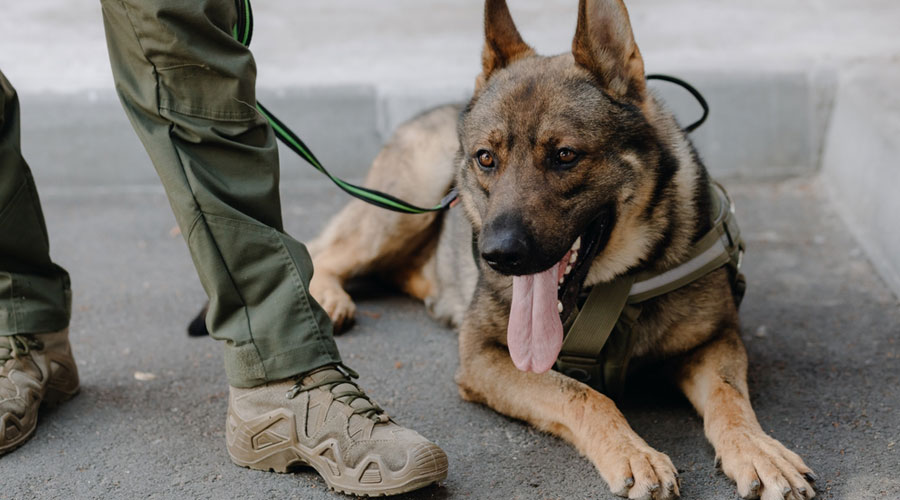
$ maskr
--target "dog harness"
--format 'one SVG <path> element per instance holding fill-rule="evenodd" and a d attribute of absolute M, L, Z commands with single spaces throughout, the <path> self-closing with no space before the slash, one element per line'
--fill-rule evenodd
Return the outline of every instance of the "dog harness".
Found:
<path fill-rule="evenodd" d="M 745 278 L 740 272 L 744 250 L 744 246 L 736 220 L 734 204 L 723 187 L 715 182 L 710 182 L 712 229 L 693 245 L 689 260 L 660 273 L 638 273 L 622 276 L 608 283 L 592 286 L 582 307 L 576 308 L 565 323 L 566 334 L 555 367 L 557 371 L 582 382 L 613 398 L 619 397 L 623 392 L 629 361 L 633 355 L 634 339 L 631 332 L 640 316 L 643 304 L 652 299 L 682 287 L 724 266 L 728 268 L 732 291 L 737 306 L 742 300 L 746 286 Z"/>

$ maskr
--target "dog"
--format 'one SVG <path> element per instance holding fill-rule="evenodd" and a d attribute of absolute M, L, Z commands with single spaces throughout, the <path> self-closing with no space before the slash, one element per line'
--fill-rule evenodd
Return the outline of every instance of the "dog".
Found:
<path fill-rule="evenodd" d="M 710 228 L 709 177 L 684 130 L 647 88 L 643 61 L 633 35 L 626 7 L 621 0 L 580 0 L 572 52 L 552 57 L 540 57 L 520 36 L 504 0 L 487 0 L 485 7 L 485 44 L 474 93 L 467 105 L 437 107 L 400 126 L 373 163 L 365 184 L 421 205 L 432 204 L 454 187 L 459 191 L 459 207 L 446 212 L 417 215 L 390 213 L 357 200 L 350 202 L 309 246 L 315 270 L 309 289 L 340 329 L 352 321 L 355 307 L 343 284 L 352 277 L 377 274 L 424 303 L 432 316 L 459 329 L 459 370 L 456 379 L 462 399 L 480 403 L 569 441 L 593 463 L 614 494 L 631 498 L 669 499 L 680 496 L 677 471 L 669 457 L 651 448 L 630 426 L 611 399 L 587 385 L 551 369 L 560 349 L 563 310 L 569 311 L 581 290 L 634 273 L 663 271 L 686 260 L 692 245 Z M 634 325 L 632 369 L 652 363 L 664 367 L 701 416 L 718 464 L 744 498 L 813 498 L 815 475 L 800 457 L 763 432 L 750 405 L 746 380 L 747 356 L 739 335 L 738 311 L 728 270 L 724 266 L 687 285 L 650 300 Z"/>

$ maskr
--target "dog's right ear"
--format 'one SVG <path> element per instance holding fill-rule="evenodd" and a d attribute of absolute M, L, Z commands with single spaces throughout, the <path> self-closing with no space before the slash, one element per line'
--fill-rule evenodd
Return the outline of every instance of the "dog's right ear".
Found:
<path fill-rule="evenodd" d="M 486 0 L 484 15 L 485 37 L 485 44 L 482 56 L 483 71 L 476 81 L 476 92 L 480 90 L 494 72 L 521 58 L 534 55 L 533 49 L 523 41 L 515 25 L 505 0 Z"/>

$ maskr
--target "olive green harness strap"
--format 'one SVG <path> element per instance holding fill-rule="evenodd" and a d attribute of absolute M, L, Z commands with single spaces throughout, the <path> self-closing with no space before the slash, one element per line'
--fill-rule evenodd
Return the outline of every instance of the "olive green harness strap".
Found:
<path fill-rule="evenodd" d="M 639 275 L 630 291 L 628 303 L 639 303 L 664 294 L 682 287 L 733 261 L 735 268 L 740 268 L 744 249 L 739 227 L 736 223 L 734 205 L 721 185 L 717 183 L 710 183 L 712 204 L 713 228 L 693 246 L 690 259 L 678 266 L 656 275 Z M 737 297 L 739 303 L 743 293 L 743 287 Z"/>
<path fill-rule="evenodd" d="M 555 368 L 562 373 L 585 383 L 615 399 L 623 392 L 628 365 L 633 352 L 634 339 L 630 332 L 641 314 L 641 303 L 686 285 L 723 266 L 728 265 L 735 299 L 738 305 L 743 297 L 745 282 L 740 270 L 744 248 L 734 214 L 734 206 L 721 184 L 711 183 L 710 187 L 713 201 L 711 209 L 713 228 L 694 245 L 689 259 L 676 267 L 655 275 L 633 275 L 623 276 L 610 282 L 596 285 L 591 290 L 583 307 L 575 312 L 567 323 L 568 329 Z"/>
<path fill-rule="evenodd" d="M 594 286 L 582 308 L 574 313 L 575 319 L 569 328 L 557 361 L 557 369 L 564 374 L 580 381 L 593 385 L 604 382 L 603 364 L 598 362 L 610 336 L 619 320 L 625 307 L 634 279 L 633 275 Z"/>

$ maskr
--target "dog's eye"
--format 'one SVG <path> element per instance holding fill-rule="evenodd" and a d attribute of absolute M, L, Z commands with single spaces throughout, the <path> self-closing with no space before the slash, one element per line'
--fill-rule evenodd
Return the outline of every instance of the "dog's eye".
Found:
<path fill-rule="evenodd" d="M 578 158 L 578 154 L 571 149 L 567 148 L 562 148 L 557 151 L 556 155 L 556 159 L 557 163 L 560 167 L 567 167 L 572 165 Z"/>
<path fill-rule="evenodd" d="M 494 159 L 491 153 L 485 150 L 479 150 L 476 154 L 476 158 L 479 164 L 482 168 L 489 169 L 494 167 Z"/>

